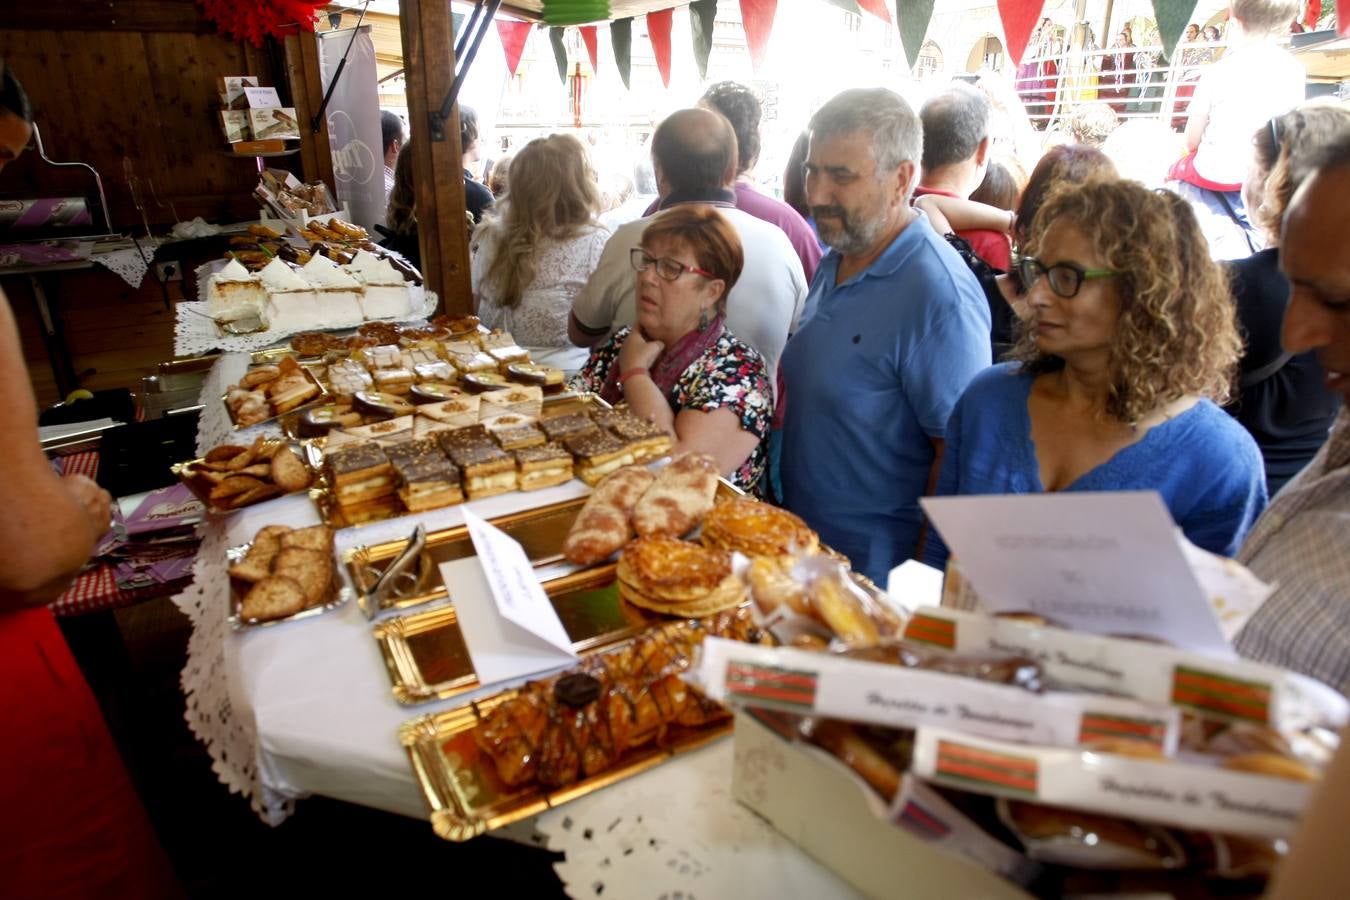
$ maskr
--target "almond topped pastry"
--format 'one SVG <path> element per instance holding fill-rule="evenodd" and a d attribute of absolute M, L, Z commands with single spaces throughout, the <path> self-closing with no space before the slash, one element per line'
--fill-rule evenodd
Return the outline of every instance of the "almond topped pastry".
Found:
<path fill-rule="evenodd" d="M 700 617 L 737 606 L 746 599 L 746 588 L 732 571 L 730 554 L 691 543 L 664 537 L 639 537 L 625 547 L 616 570 L 621 598 L 636 606 L 665 614 L 687 617 Z"/>
<path fill-rule="evenodd" d="M 706 516 L 703 523 L 702 540 L 705 545 L 731 551 L 739 551 L 750 557 L 797 557 L 815 552 L 819 546 L 819 538 L 802 520 L 790 512 L 771 505 L 746 498 L 737 498 L 719 503 Z"/>

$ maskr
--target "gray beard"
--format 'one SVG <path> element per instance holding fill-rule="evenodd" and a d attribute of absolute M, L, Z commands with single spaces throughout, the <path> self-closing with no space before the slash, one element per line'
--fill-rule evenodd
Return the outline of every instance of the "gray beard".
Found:
<path fill-rule="evenodd" d="M 818 218 L 817 226 L 821 239 L 831 248 L 845 256 L 862 253 L 871 247 L 886 225 L 884 217 L 879 216 L 865 222 L 853 222 L 846 219 L 828 219 L 829 224 L 824 226 Z"/>

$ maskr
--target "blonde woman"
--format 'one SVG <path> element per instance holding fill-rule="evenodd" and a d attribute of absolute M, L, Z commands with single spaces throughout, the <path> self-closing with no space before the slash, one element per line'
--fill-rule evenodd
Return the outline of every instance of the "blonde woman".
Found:
<path fill-rule="evenodd" d="M 1234 308 L 1222 270 L 1212 261 L 1192 209 L 1175 194 L 1153 192 L 1134 181 L 1108 180 L 1068 186 L 1052 195 L 1036 215 L 1018 266 L 1030 312 L 1010 359 L 975 377 L 950 416 L 937 494 L 1000 494 L 1051 491 L 1156 490 L 1187 537 L 1205 550 L 1232 556 L 1267 501 L 1263 464 L 1256 444 L 1243 428 L 1216 405 L 1227 400 L 1241 346 Z M 931 564 L 945 565 L 946 548 L 930 538 L 926 556 Z"/>
<path fill-rule="evenodd" d="M 477 229 L 471 248 L 471 275 L 478 314 L 485 325 L 509 331 L 535 360 L 573 372 L 586 361 L 587 350 L 573 346 L 566 333 L 572 302 L 597 265 L 610 232 L 598 221 L 600 194 L 583 145 L 570 135 L 553 135 L 531 141 L 511 160 L 508 193 Z"/>

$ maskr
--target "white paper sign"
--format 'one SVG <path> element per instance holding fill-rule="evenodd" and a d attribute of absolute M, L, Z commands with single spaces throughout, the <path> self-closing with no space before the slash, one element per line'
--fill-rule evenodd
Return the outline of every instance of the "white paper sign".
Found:
<path fill-rule="evenodd" d="M 890 571 L 887 584 L 887 594 L 906 611 L 912 613 L 921 607 L 938 605 L 941 599 L 943 583 L 943 572 L 916 560 L 907 560 Z"/>
<path fill-rule="evenodd" d="M 1158 493 L 1150 492 L 1064 493 L 925 498 L 920 501 L 978 595 L 986 612 L 1015 611 L 1036 613 L 1072 629 L 1091 633 L 1158 637 L 1182 648 L 1229 657 L 1233 655 L 1206 597 L 1174 536 L 1174 524 Z"/>
<path fill-rule="evenodd" d="M 479 681 L 485 686 L 569 665 L 578 658 L 557 614 L 544 592 L 521 545 L 465 507 L 464 518 L 478 556 L 442 564 L 440 568 Z"/>
<path fill-rule="evenodd" d="M 282 106 L 278 93 L 274 87 L 244 86 L 242 89 L 250 108 L 257 109 L 277 108 Z"/>

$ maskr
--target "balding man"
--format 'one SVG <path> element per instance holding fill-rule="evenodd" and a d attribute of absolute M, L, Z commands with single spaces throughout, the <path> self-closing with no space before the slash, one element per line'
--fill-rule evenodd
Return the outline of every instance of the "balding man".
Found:
<path fill-rule="evenodd" d="M 1235 646 L 1243 656 L 1303 672 L 1346 693 L 1350 691 L 1350 412 L 1343 406 L 1328 439 L 1313 461 L 1280 491 L 1254 526 L 1237 558 L 1263 580 L 1278 586 L 1239 634 Z M 1324 371 L 1328 388 L 1350 399 L 1350 258 L 1346 241 L 1350 231 L 1350 133 L 1327 147 L 1313 162 L 1314 174 L 1298 189 L 1286 213 L 1280 243 L 1280 265 L 1292 288 L 1283 324 L 1282 341 L 1287 353 L 1315 352 Z"/>
<path fill-rule="evenodd" d="M 990 364 L 990 311 L 979 283 L 959 256 L 910 205 L 922 143 L 921 123 L 901 96 L 884 89 L 854 89 L 832 98 L 811 120 L 806 172 L 806 196 L 821 237 L 831 248 L 813 278 L 803 325 L 790 341 L 782 364 L 788 401 L 782 452 L 782 479 L 785 503 L 819 532 L 822 540 L 849 557 L 855 568 L 880 583 L 891 568 L 915 555 L 921 520 L 918 499 L 934 480 L 949 414 L 972 377 Z"/>
<path fill-rule="evenodd" d="M 990 102 L 984 93 L 964 83 L 956 83 L 926 101 L 920 111 L 923 133 L 922 169 L 915 197 L 930 195 L 967 199 L 981 183 L 988 169 L 990 144 L 989 133 Z M 956 232 L 968 241 L 975 253 L 996 269 L 1005 272 L 1011 270 L 1011 245 L 1006 233 L 984 229 L 969 229 Z"/>
<path fill-rule="evenodd" d="M 715 206 L 737 231 L 744 249 L 744 269 L 727 297 L 727 328 L 761 354 L 768 369 L 769 381 L 773 384 L 787 337 L 796 326 L 803 307 L 807 286 L 799 258 L 782 230 L 734 207 L 733 186 L 738 172 L 738 151 L 734 132 L 725 118 L 704 108 L 678 110 L 663 121 L 652 137 L 651 150 L 662 210 L 688 202 Z M 607 243 L 596 270 L 574 300 L 568 335 L 577 346 L 592 347 L 602 342 L 611 332 L 634 322 L 636 274 L 631 267 L 630 251 L 638 246 L 649 220 L 642 219 L 620 226 Z"/>

